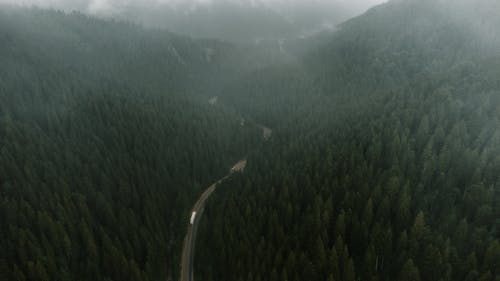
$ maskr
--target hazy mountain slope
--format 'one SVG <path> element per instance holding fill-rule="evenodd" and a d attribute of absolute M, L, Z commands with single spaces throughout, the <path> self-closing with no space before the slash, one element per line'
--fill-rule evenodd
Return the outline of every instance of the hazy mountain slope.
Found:
<path fill-rule="evenodd" d="M 190 205 L 202 188 L 225 173 L 233 161 L 245 154 L 261 137 L 257 128 L 240 126 L 239 116 L 193 97 L 190 73 L 204 73 L 199 69 L 210 64 L 205 58 L 205 44 L 162 32 L 147 31 L 132 25 L 100 20 L 78 14 L 67 14 L 44 10 L 2 8 L 0 14 L 0 143 L 0 280 L 165 280 L 177 272 L 185 218 L 188 214 Z"/>
<path fill-rule="evenodd" d="M 345 23 L 329 42 L 302 60 L 313 82 L 329 99 L 308 112 L 298 111 L 298 115 L 276 130 L 270 144 L 250 158 L 245 174 L 228 183 L 212 198 L 200 231 L 200 255 L 197 276 L 204 276 L 206 280 L 496 280 L 500 277 L 500 199 L 500 135 L 498 129 L 500 122 L 500 58 L 491 47 L 495 40 L 478 41 L 480 34 L 459 13 L 462 9 L 448 1 L 437 4 L 433 1 L 392 1 Z M 297 107 L 308 106 L 308 98 L 297 99 Z M 498 17 L 483 18 L 488 27 Z M 492 9 L 496 3 L 477 1 Z"/>
<path fill-rule="evenodd" d="M 102 0 L 53 0 L 49 1 L 41 0 L 26 0 L 22 1 L 8 0 L 1 0 L 0 2 L 27 6 L 38 5 L 44 8 L 61 9 L 68 12 L 75 10 L 96 16 L 120 19 L 140 23 L 152 28 L 165 28 L 174 32 L 199 38 L 214 38 L 247 43 L 263 39 L 294 38 L 314 33 L 326 29 L 332 29 L 336 24 L 361 13 L 373 5 L 383 2 L 383 0 L 316 0 L 312 1 L 294 0 L 194 0 Z"/>
<path fill-rule="evenodd" d="M 339 31 L 324 46 L 311 53 L 305 61 L 331 90 L 350 93 L 366 90 L 375 91 L 379 88 L 397 87 L 423 73 L 439 73 L 465 63 L 492 56 L 498 56 L 499 36 L 495 33 L 487 33 L 478 31 L 495 25 L 500 15 L 484 16 L 484 11 L 468 9 L 456 2 L 446 1 L 413 1 L 392 1 L 386 4 L 372 9 L 362 16 L 350 20 L 342 24 Z M 494 1 L 480 1 L 482 5 L 474 3 L 474 7 L 488 7 L 492 9 L 497 5 Z"/>
<path fill-rule="evenodd" d="M 485 32 L 496 25 L 495 0 L 482 0 L 483 8 L 477 10 L 463 9 L 468 1 L 393 1 L 345 23 L 332 37 L 318 37 L 313 45 L 305 44 L 297 54 L 312 46 L 320 46 L 300 60 L 285 59 L 273 51 L 237 46 L 215 40 L 195 40 L 119 22 L 105 21 L 83 15 L 33 9 L 0 9 L 0 182 L 0 280 L 175 280 L 180 249 L 190 206 L 205 185 L 225 173 L 231 161 L 248 154 L 248 166 L 244 173 L 225 182 L 209 201 L 197 240 L 196 275 L 205 280 L 498 280 L 500 264 L 500 157 L 500 59 L 495 48 L 497 36 Z M 255 151 L 261 135 L 253 126 L 240 126 L 240 114 L 272 125 L 273 137 Z M 207 99 L 218 95 L 221 106 L 209 106 Z"/>

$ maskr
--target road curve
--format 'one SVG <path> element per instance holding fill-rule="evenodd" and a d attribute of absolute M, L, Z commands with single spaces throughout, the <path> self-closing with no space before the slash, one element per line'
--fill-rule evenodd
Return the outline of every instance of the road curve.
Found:
<path fill-rule="evenodd" d="M 195 249 L 195 245 L 197 230 L 204 208 L 206 201 L 215 190 L 218 184 L 219 184 L 229 177 L 234 173 L 243 171 L 247 163 L 246 159 L 244 159 L 239 161 L 232 167 L 227 175 L 216 182 L 206 189 L 199 198 L 196 202 L 191 211 L 190 216 L 194 212 L 196 212 L 193 223 L 189 222 L 186 235 L 184 241 L 182 254 L 181 258 L 181 262 L 180 281 L 193 281 L 193 265 Z"/>
<path fill-rule="evenodd" d="M 239 161 L 232 167 L 227 175 L 211 185 L 205 190 L 196 202 L 191 211 L 190 218 L 194 212 L 197 212 L 191 224 L 191 218 L 188 222 L 187 233 L 184 240 L 182 254 L 181 256 L 180 273 L 179 281 L 193 281 L 193 264 L 194 260 L 196 236 L 199 222 L 203 213 L 206 201 L 215 190 L 218 184 L 219 184 L 231 176 L 234 172 L 241 172 L 245 169 L 247 162 L 246 158 Z M 255 125 L 262 130 L 262 136 L 264 141 L 268 141 L 272 135 L 272 130 L 262 125 L 256 123 Z"/>

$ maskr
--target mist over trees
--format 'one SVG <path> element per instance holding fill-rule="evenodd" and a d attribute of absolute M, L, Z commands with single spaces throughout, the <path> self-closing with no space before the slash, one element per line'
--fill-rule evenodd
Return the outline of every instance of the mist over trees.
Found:
<path fill-rule="evenodd" d="M 293 1 L 264 0 L 260 1 L 236 0 L 209 0 L 205 1 L 191 0 L 164 0 L 132 1 L 110 0 L 66 0 L 54 1 L 36 0 L 19 2 L 7 0 L 0 0 L 0 2 L 29 5 L 34 5 L 47 8 L 61 9 L 69 12 L 74 10 L 97 16 L 135 22 L 151 28 L 163 28 L 181 34 L 198 38 L 217 38 L 241 43 L 258 42 L 262 40 L 283 39 L 290 39 L 313 34 L 325 30 L 332 30 L 339 23 L 353 16 L 360 14 L 373 5 L 383 2 L 382 0 L 336 1 L 323 0 L 308 2 L 299 0 Z"/>
<path fill-rule="evenodd" d="M 204 189 L 225 175 L 233 163 L 246 157 L 247 168 L 225 180 L 208 200 L 196 241 L 194 278 L 206 280 L 294 280 L 430 280 L 499 281 L 500 273 L 500 35 L 495 31 L 500 19 L 497 1 L 394 0 L 340 23 L 334 31 L 301 38 L 296 32 L 317 24 L 296 21 L 297 26 L 290 28 L 290 11 L 280 10 L 278 1 L 266 6 L 251 5 L 254 9 L 246 21 L 262 25 L 245 33 L 224 34 L 236 44 L 219 39 L 214 27 L 214 39 L 193 39 L 161 28 L 163 21 L 141 27 L 141 17 L 156 21 L 146 5 L 126 15 L 128 23 L 115 14 L 96 18 L 84 10 L 73 12 L 0 5 L 0 280 L 178 280 L 181 249 L 192 206 Z M 243 20 L 236 11 L 239 6 L 223 5 L 227 10 L 197 10 Z M 271 139 L 264 142 L 259 123 L 274 129 Z M 268 31 L 272 42 L 257 44 L 251 39 Z M 275 35 L 291 34 L 287 40 L 276 40 Z M 158 20 L 169 12 L 159 9 Z M 179 20 L 179 28 L 191 28 Z M 82 1 L 77 4 L 88 8 L 88 2 Z"/>
<path fill-rule="evenodd" d="M 0 192 L 1 196 L 0 211 L 0 277 L 4 280 L 149 280 L 166 279 L 176 273 L 183 234 L 183 217 L 188 215 L 189 206 L 199 192 L 216 178 L 225 174 L 230 165 L 259 141 L 259 131 L 252 127 L 241 127 L 238 114 L 223 108 L 216 109 L 193 97 L 186 75 L 199 72 L 207 62 L 202 45 L 164 32 L 150 32 L 127 24 L 102 21 L 83 15 L 33 9 L 0 10 L 0 31 L 2 38 L 0 77 Z"/>

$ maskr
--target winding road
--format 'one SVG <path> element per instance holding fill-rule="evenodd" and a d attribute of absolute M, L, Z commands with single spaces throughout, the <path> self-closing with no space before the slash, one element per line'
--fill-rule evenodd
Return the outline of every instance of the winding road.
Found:
<path fill-rule="evenodd" d="M 209 197 L 215 190 L 218 184 L 222 182 L 226 179 L 230 177 L 230 175 L 236 172 L 242 172 L 246 165 L 247 161 L 244 159 L 236 163 L 230 170 L 229 174 L 219 180 L 206 189 L 197 201 L 191 211 L 191 213 L 196 212 L 193 223 L 189 222 L 186 236 L 185 236 L 182 255 L 181 260 L 181 266 L 180 281 L 193 281 L 193 263 L 194 257 L 196 236 L 199 223 L 204 210 L 205 202 Z"/>
<path fill-rule="evenodd" d="M 193 207 L 190 214 L 190 219 L 188 222 L 187 233 L 184 240 L 183 248 L 180 267 L 180 276 L 179 281 L 193 281 L 193 264 L 194 260 L 196 236 L 199 223 L 204 210 L 206 201 L 215 190 L 218 185 L 229 177 L 234 173 L 239 172 L 243 172 L 247 163 L 246 158 L 239 161 L 232 167 L 227 175 L 211 185 L 205 190 L 196 202 Z M 271 137 L 272 130 L 266 127 L 257 124 L 263 131 L 263 137 L 266 142 Z M 194 211 L 196 213 L 194 217 L 192 217 Z"/>

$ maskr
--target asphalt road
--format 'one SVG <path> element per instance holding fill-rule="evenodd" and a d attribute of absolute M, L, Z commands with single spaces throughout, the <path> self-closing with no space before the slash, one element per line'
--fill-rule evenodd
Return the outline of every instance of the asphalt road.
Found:
<path fill-rule="evenodd" d="M 215 190 L 218 184 L 219 184 L 236 172 L 241 172 L 245 169 L 247 162 L 246 158 L 239 161 L 232 167 L 227 175 L 208 187 L 198 199 L 193 207 L 189 216 L 187 231 L 184 241 L 181 259 L 181 269 L 179 281 L 194 281 L 193 272 L 193 268 L 195 249 L 196 236 L 199 223 L 204 210 L 206 201 Z M 262 129 L 262 131 L 264 140 L 267 141 L 271 136 L 272 130 L 259 124 L 255 125 Z M 192 225 L 190 222 L 191 214 L 197 212 Z"/>
<path fill-rule="evenodd" d="M 191 211 L 190 216 L 191 217 L 192 212 L 196 212 L 196 216 L 192 225 L 188 220 L 188 226 L 187 233 L 185 237 L 181 259 L 181 266 L 180 281 L 193 281 L 193 265 L 195 250 L 195 244 L 197 231 L 200 220 L 204 210 L 205 202 L 215 190 L 218 184 L 219 184 L 226 179 L 233 173 L 243 171 L 246 165 L 247 161 L 244 159 L 236 163 L 230 170 L 229 174 L 224 177 L 216 182 L 206 189 L 196 202 L 194 206 Z"/>

